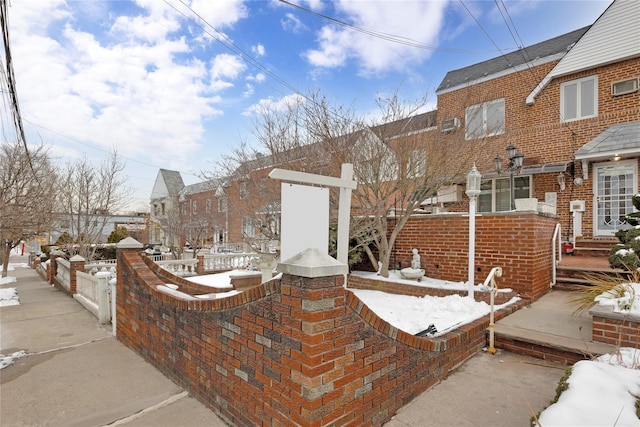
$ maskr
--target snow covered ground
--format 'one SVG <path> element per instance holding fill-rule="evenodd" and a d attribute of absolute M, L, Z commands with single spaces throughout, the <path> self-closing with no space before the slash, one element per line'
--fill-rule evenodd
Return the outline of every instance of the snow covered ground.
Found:
<path fill-rule="evenodd" d="M 636 400 L 640 395 L 640 350 L 631 348 L 621 348 L 617 354 L 606 354 L 592 361 L 580 361 L 573 365 L 572 373 L 568 380 L 568 389 L 564 391 L 557 402 L 550 406 L 541 413 L 539 419 L 539 425 L 543 427 L 561 426 L 566 427 L 598 427 L 605 426 L 628 427 L 640 427 L 640 421 L 636 414 Z"/>

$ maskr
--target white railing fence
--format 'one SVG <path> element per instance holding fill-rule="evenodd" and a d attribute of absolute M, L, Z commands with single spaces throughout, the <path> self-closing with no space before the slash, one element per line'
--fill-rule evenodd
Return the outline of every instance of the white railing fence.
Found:
<path fill-rule="evenodd" d="M 221 253 L 219 254 L 209 254 L 204 256 L 204 271 L 208 272 L 237 269 L 248 269 L 254 266 L 254 265 L 260 257 L 258 253 Z"/>
<path fill-rule="evenodd" d="M 70 261 L 60 257 L 55 259 L 56 265 L 56 274 L 55 278 L 58 282 L 62 286 L 68 291 L 70 292 L 71 288 L 71 284 Z"/>
<path fill-rule="evenodd" d="M 88 310 L 97 317 L 101 324 L 105 324 L 111 322 L 111 290 L 109 281 L 116 276 L 108 271 L 98 272 L 93 275 L 88 273 L 78 271 L 76 274 L 76 292 L 73 297 L 80 302 Z"/>

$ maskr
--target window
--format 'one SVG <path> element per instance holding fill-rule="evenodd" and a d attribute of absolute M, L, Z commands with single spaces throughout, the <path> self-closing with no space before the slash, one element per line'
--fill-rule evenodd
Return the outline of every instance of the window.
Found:
<path fill-rule="evenodd" d="M 572 121 L 597 116 L 597 76 L 591 76 L 560 84 L 560 102 L 561 122 Z"/>
<path fill-rule="evenodd" d="M 509 211 L 511 203 L 510 198 L 510 177 L 500 178 L 484 181 L 481 185 L 481 192 L 478 198 L 478 212 L 492 212 Z M 514 195 L 515 199 L 526 198 L 531 198 L 531 176 L 518 176 L 514 178 Z"/>
<path fill-rule="evenodd" d="M 206 199 L 206 205 L 205 210 L 207 214 L 211 213 L 211 207 L 212 203 L 210 199 Z"/>
<path fill-rule="evenodd" d="M 192 214 L 194 214 L 194 216 L 197 212 L 197 201 L 193 200 L 192 203 Z"/>
<path fill-rule="evenodd" d="M 242 232 L 244 237 L 254 237 L 254 231 L 253 220 L 250 218 L 243 218 L 242 227 Z"/>
<path fill-rule="evenodd" d="M 407 178 L 414 178 L 424 176 L 426 171 L 426 156 L 424 150 L 417 149 L 411 151 L 407 164 Z"/>
<path fill-rule="evenodd" d="M 226 197 L 222 197 L 218 199 L 218 212 L 227 212 L 227 199 Z"/>
<path fill-rule="evenodd" d="M 505 131 L 505 102 L 503 98 L 478 104 L 467 107 L 465 116 L 466 130 L 466 139 L 471 139 L 501 134 Z"/>
<path fill-rule="evenodd" d="M 185 215 L 187 214 L 187 204 L 186 202 L 182 204 L 182 214 Z"/>
<path fill-rule="evenodd" d="M 244 200 L 245 199 L 248 197 L 248 183 L 246 182 L 241 182 L 240 185 L 239 194 L 240 192 L 240 199 Z"/>

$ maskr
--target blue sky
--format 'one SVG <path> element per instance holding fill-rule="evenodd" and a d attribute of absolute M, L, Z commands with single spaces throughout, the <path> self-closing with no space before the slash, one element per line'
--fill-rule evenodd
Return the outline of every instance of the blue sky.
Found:
<path fill-rule="evenodd" d="M 612 1 L 608 0 L 423 1 L 359 0 L 322 1 L 316 0 L 289 0 L 301 8 L 276 0 L 75 0 L 12 0 L 9 8 L 10 36 L 19 100 L 28 142 L 50 145 L 50 153 L 61 165 L 84 154 L 98 162 L 114 147 L 127 165 L 125 173 L 134 192 L 129 209 L 146 209 L 158 168 L 180 170 L 187 185 L 198 181 L 198 172 L 215 168 L 215 160 L 239 145 L 241 140 L 252 141 L 251 131 L 260 105 L 280 106 L 297 93 L 320 91 L 333 103 L 352 107 L 364 116 L 375 114 L 375 98 L 397 91 L 408 101 L 427 95 L 430 106 L 437 104 L 434 91 L 448 70 L 460 68 L 592 24 Z"/>

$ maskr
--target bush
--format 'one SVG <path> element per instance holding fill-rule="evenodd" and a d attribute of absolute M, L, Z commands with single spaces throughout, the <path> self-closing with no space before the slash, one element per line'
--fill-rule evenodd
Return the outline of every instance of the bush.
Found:
<path fill-rule="evenodd" d="M 609 262 L 611 267 L 615 268 L 624 269 L 635 269 L 640 267 L 640 259 L 637 254 L 633 249 L 627 247 L 626 245 L 621 248 L 615 249 L 621 245 L 616 245 L 612 251 L 612 253 L 609 258 Z"/>

